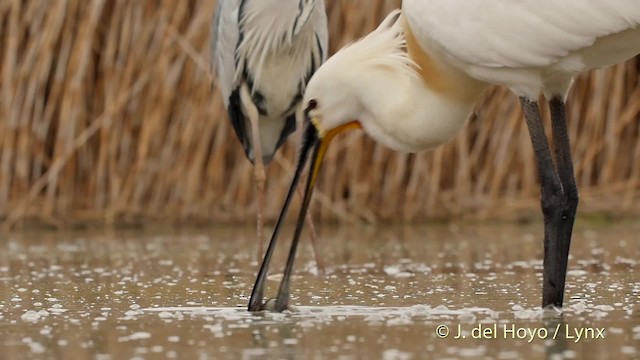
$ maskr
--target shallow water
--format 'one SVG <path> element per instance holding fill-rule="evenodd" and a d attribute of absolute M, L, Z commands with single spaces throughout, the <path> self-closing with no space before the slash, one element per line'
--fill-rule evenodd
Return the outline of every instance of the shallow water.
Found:
<path fill-rule="evenodd" d="M 578 222 L 572 246 L 564 315 L 540 311 L 542 253 L 540 224 L 436 225 L 381 229 L 342 227 L 321 229 L 318 249 L 326 270 L 319 276 L 306 237 L 296 264 L 292 301 L 299 311 L 289 314 L 251 314 L 245 311 L 258 264 L 253 229 L 218 229 L 177 232 L 51 232 L 5 235 L 0 245 L 0 353 L 3 359 L 33 358 L 162 359 L 228 358 L 325 359 L 522 358 L 600 358 L 632 359 L 640 357 L 640 224 L 628 223 L 597 225 Z M 287 228 L 273 266 L 268 296 L 275 295 L 291 232 Z"/>

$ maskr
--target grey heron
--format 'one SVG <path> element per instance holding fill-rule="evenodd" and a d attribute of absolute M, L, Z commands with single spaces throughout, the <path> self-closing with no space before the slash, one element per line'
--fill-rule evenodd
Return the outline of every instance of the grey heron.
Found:
<path fill-rule="evenodd" d="M 541 188 L 541 205 L 544 222 L 542 305 L 562 307 L 572 231 L 578 203 L 578 192 L 573 169 L 565 112 L 565 99 L 575 77 L 582 72 L 622 62 L 640 53 L 640 8 L 638 0 L 486 0 L 464 1 L 438 0 L 403 0 L 402 11 L 394 11 L 372 34 L 334 54 L 313 76 L 304 95 L 305 117 L 309 119 L 296 172 L 254 287 L 249 304 L 250 312 L 267 308 L 281 311 L 288 308 L 290 276 L 304 216 L 322 160 L 331 139 L 346 129 L 359 128 L 375 140 L 397 151 L 414 152 L 432 149 L 452 139 L 465 124 L 477 100 L 486 88 L 493 84 L 506 86 L 520 98 L 537 163 Z M 283 278 L 274 304 L 262 302 L 267 270 L 275 242 L 307 158 L 311 152 L 311 163 L 303 202 Z M 541 94 L 548 99 L 555 152 L 554 160 L 539 112 L 538 99 Z"/>
<path fill-rule="evenodd" d="M 302 121 L 300 104 L 307 83 L 314 72 L 326 59 L 328 47 L 327 19 L 323 0 L 218 0 L 211 31 L 211 58 L 220 91 L 231 123 L 248 159 L 254 164 L 257 198 L 257 233 L 260 249 L 262 249 L 262 238 L 265 173 L 264 165 L 269 164 L 279 148 Z"/>

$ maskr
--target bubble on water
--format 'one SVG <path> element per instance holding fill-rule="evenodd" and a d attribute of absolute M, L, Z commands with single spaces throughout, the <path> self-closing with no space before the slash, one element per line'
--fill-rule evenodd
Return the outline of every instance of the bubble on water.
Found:
<path fill-rule="evenodd" d="M 21 317 L 22 320 L 26 322 L 37 322 L 41 317 L 38 313 L 38 312 L 32 310 L 28 310 L 30 311 L 25 312 Z"/>
<path fill-rule="evenodd" d="M 542 318 L 544 313 L 544 309 L 540 308 L 530 309 L 526 309 L 519 305 L 515 305 L 511 308 L 514 310 L 514 317 L 517 319 L 528 320 L 532 320 Z"/>
<path fill-rule="evenodd" d="M 607 333 L 608 332 L 612 334 L 622 334 L 624 333 L 624 329 L 621 328 L 611 327 L 607 329 Z"/>
<path fill-rule="evenodd" d="M 30 351 L 33 353 L 38 354 L 45 353 L 46 349 L 43 345 L 37 342 L 33 341 L 33 339 L 29 337 L 22 338 L 22 342 L 28 346 Z"/>
<path fill-rule="evenodd" d="M 171 313 L 166 311 L 163 311 L 158 314 L 159 317 L 165 319 L 174 317 L 174 314 Z"/>
<path fill-rule="evenodd" d="M 461 322 L 471 323 L 476 321 L 477 317 L 474 313 L 470 312 L 466 312 L 464 313 L 459 315 L 458 318 Z"/>
<path fill-rule="evenodd" d="M 590 316 L 595 318 L 598 319 L 598 320 L 608 316 L 610 314 L 607 312 L 599 310 L 594 310 L 590 315 Z"/>
<path fill-rule="evenodd" d="M 522 358 L 522 354 L 516 351 L 501 351 L 500 353 L 499 351 L 497 358 L 500 360 L 505 360 L 520 359 Z"/>
<path fill-rule="evenodd" d="M 118 339 L 119 342 L 133 341 L 136 340 L 143 340 L 151 338 L 151 334 L 147 332 L 136 332 L 128 336 L 120 337 Z"/>
<path fill-rule="evenodd" d="M 389 265 L 391 266 L 386 266 L 384 267 L 384 271 L 387 275 L 399 278 L 404 278 L 413 276 L 413 274 L 405 271 L 401 270 L 400 266 L 396 265 Z"/>
<path fill-rule="evenodd" d="M 637 260 L 625 258 L 617 256 L 615 259 L 615 263 L 617 264 L 626 265 L 630 267 L 634 267 L 638 265 L 639 263 Z"/>
<path fill-rule="evenodd" d="M 583 270 L 570 270 L 568 271 L 567 272 L 567 276 L 573 276 L 580 277 L 585 276 L 589 273 L 587 271 Z"/>
<path fill-rule="evenodd" d="M 441 305 L 437 306 L 437 307 L 432 310 L 435 310 L 437 312 L 449 312 L 449 309 L 444 305 Z"/>
<path fill-rule="evenodd" d="M 381 313 L 375 313 L 367 315 L 364 319 L 365 321 L 371 323 L 381 323 L 385 321 L 385 316 Z M 328 320 L 330 321 L 330 317 Z"/>
<path fill-rule="evenodd" d="M 30 310 L 26 312 L 20 317 L 23 321 L 29 322 L 33 322 L 33 323 L 37 322 L 41 319 L 46 317 L 49 316 L 49 312 L 46 310 L 40 310 L 38 311 Z"/>
<path fill-rule="evenodd" d="M 224 337 L 224 334 L 222 324 L 218 324 L 220 323 L 216 324 L 210 324 L 204 325 L 205 330 L 206 329 L 209 329 L 214 335 L 214 337 L 219 338 Z"/>
<path fill-rule="evenodd" d="M 387 349 L 389 350 L 385 350 L 382 354 L 382 358 L 385 360 L 408 360 L 413 358 L 412 354 L 407 352 L 403 352 L 397 349 Z"/>
<path fill-rule="evenodd" d="M 180 341 L 180 337 L 178 336 L 169 336 L 167 339 L 168 341 L 172 343 L 176 343 Z"/>
<path fill-rule="evenodd" d="M 137 315 L 139 315 L 143 313 L 140 311 L 133 310 L 129 310 L 125 312 L 125 320 L 131 320 L 136 319 Z"/>
<path fill-rule="evenodd" d="M 401 317 L 394 318 L 387 320 L 386 325 L 389 326 L 405 326 L 412 325 L 414 322 L 409 317 L 405 316 L 399 316 Z"/>
<path fill-rule="evenodd" d="M 612 306 L 608 305 L 598 305 L 593 307 L 595 310 L 599 310 L 605 312 L 613 311 L 615 309 Z"/>
<path fill-rule="evenodd" d="M 637 349 L 635 347 L 631 346 L 622 346 L 621 349 L 622 354 L 633 355 L 637 353 Z"/>
<path fill-rule="evenodd" d="M 573 311 L 577 314 L 580 314 L 586 311 L 587 310 L 587 306 L 583 303 L 581 302 L 579 303 L 573 304 L 569 306 L 569 309 Z"/>
<path fill-rule="evenodd" d="M 297 345 L 299 342 L 299 340 L 295 338 L 286 338 L 288 339 L 283 339 L 282 343 L 285 345 Z"/>
<path fill-rule="evenodd" d="M 52 314 L 57 315 L 59 315 L 63 313 L 68 312 L 68 309 L 64 309 L 61 304 L 54 304 L 48 309 Z"/>
<path fill-rule="evenodd" d="M 486 347 L 482 346 L 479 346 L 475 348 L 463 348 L 458 351 L 458 353 L 461 357 L 470 358 L 479 358 L 484 355 L 486 354 Z"/>

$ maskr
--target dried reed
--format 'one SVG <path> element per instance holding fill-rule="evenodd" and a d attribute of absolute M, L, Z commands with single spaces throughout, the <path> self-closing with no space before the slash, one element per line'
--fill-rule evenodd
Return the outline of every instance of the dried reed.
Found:
<path fill-rule="evenodd" d="M 111 223 L 157 220 L 177 222 L 252 222 L 255 214 L 252 171 L 230 129 L 217 92 L 211 89 L 208 67 L 208 29 L 216 1 L 97 0 L 23 1 L 0 0 L 0 177 L 0 216 L 6 227 L 33 218 L 56 226 L 93 221 Z M 332 146 L 327 157 L 316 196 L 315 215 L 324 220 L 375 221 L 395 220 L 408 221 L 455 217 L 508 217 L 514 214 L 537 214 L 538 185 L 533 155 L 517 100 L 504 89 L 496 88 L 485 94 L 464 132 L 451 143 L 432 152 L 412 155 L 393 153 L 357 133 L 345 134 Z M 640 208 L 640 62 L 636 60 L 580 77 L 570 97 L 570 128 L 577 175 L 582 193 L 581 211 L 637 212 Z M 385 14 L 400 4 L 398 0 L 327 0 L 333 51 L 371 30 Z M 290 179 L 296 141 L 292 139 L 268 170 L 266 217 L 276 217 Z"/>

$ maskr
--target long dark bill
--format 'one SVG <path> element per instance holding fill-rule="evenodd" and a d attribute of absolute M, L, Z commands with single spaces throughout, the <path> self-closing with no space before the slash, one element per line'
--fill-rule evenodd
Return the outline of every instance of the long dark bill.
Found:
<path fill-rule="evenodd" d="M 300 150 L 299 159 L 289 191 L 287 195 L 282 209 L 275 227 L 266 253 L 257 276 L 252 292 L 248 307 L 248 311 L 254 312 L 263 310 L 263 304 L 264 292 L 269 265 L 275 248 L 280 230 L 288 211 L 289 206 L 293 197 L 303 170 L 304 170 L 310 150 L 314 147 L 314 158 L 317 157 L 319 140 L 317 130 L 311 123 L 307 123 Z M 302 213 L 306 213 L 306 208 L 308 205 L 307 196 L 305 196 L 305 201 L 307 205 L 303 205 Z M 296 238 L 299 237 L 298 227 L 301 231 L 300 220 L 296 230 Z M 310 172 L 309 179 L 313 177 Z"/>

